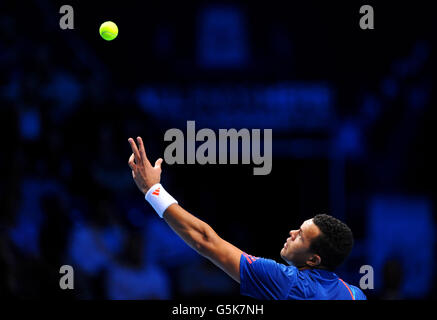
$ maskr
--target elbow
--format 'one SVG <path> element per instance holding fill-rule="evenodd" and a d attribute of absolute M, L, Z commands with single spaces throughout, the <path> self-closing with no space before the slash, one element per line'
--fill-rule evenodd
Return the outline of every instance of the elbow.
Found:
<path fill-rule="evenodd" d="M 210 257 L 214 251 L 217 242 L 218 236 L 212 229 L 213 228 L 207 227 L 204 231 L 200 233 L 199 237 L 197 240 L 194 245 L 194 249 L 201 255 L 205 257 Z"/>
<path fill-rule="evenodd" d="M 203 256 L 205 256 L 206 250 L 207 245 L 204 243 L 200 241 L 196 241 L 193 246 L 196 252 Z"/>

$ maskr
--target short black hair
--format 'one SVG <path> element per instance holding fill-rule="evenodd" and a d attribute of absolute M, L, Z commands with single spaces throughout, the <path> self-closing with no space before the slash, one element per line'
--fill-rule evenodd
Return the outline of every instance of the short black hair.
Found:
<path fill-rule="evenodd" d="M 313 223 L 320 229 L 321 233 L 317 238 L 313 239 L 310 246 L 310 250 L 321 257 L 321 262 L 320 266 L 324 267 L 333 272 L 339 265 L 341 265 L 350 253 L 354 244 L 353 234 L 350 228 L 346 224 L 334 217 L 324 214 L 318 214 L 313 219 Z"/>

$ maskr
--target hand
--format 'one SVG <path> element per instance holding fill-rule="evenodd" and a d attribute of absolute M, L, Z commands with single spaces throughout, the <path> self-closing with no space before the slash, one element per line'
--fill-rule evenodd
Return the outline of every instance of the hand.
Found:
<path fill-rule="evenodd" d="M 159 158 L 155 163 L 155 166 L 153 167 L 147 158 L 143 142 L 141 137 L 137 137 L 138 147 L 139 145 L 139 151 L 134 140 L 130 137 L 128 140 L 131 146 L 132 152 L 133 152 L 129 159 L 128 163 L 132 171 L 132 175 L 136 184 L 140 191 L 146 194 L 149 189 L 154 185 L 160 182 L 161 168 L 161 164 L 164 159 Z"/>

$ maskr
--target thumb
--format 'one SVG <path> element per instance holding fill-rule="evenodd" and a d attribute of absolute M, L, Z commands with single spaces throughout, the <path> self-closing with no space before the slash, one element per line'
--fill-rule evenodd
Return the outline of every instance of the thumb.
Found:
<path fill-rule="evenodd" d="M 161 163 L 162 165 L 163 160 L 164 159 L 160 158 L 155 162 L 155 168 L 161 168 Z"/>

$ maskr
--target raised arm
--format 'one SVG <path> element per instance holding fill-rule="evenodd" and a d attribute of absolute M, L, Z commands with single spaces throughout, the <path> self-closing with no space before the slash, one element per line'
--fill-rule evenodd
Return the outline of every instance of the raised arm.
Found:
<path fill-rule="evenodd" d="M 177 203 L 173 203 L 165 209 L 162 217 L 172 229 L 177 234 L 192 248 L 203 256 L 207 258 L 220 268 L 236 281 L 240 283 L 240 259 L 242 251 L 228 242 L 218 236 L 216 232 L 206 223 L 188 212 Z M 137 186 L 145 196 L 150 189 L 160 183 L 160 176 L 162 171 L 161 166 L 163 160 L 161 158 L 156 161 L 153 167 L 147 158 L 142 138 L 137 137 L 138 147 L 133 139 L 129 138 L 129 142 L 133 152 L 129 159 L 128 163 L 132 171 L 132 175 Z"/>

